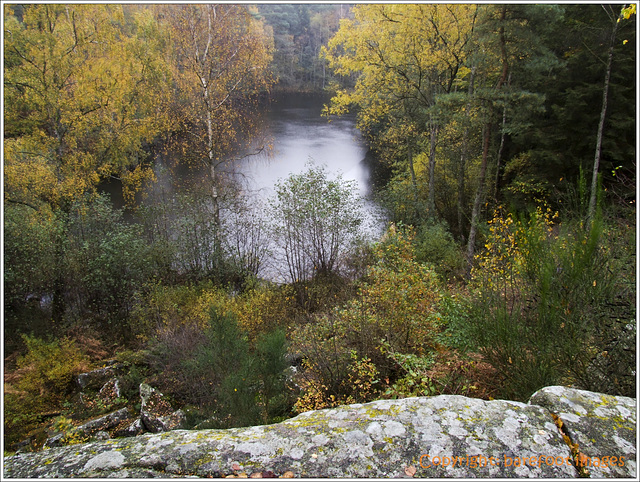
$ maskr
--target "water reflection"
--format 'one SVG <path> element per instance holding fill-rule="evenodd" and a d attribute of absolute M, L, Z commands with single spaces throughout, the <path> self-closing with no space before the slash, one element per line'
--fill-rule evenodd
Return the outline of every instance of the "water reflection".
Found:
<path fill-rule="evenodd" d="M 264 124 L 264 140 L 271 146 L 258 155 L 249 157 L 240 162 L 236 167 L 249 191 L 262 191 L 270 195 L 276 182 L 287 177 L 304 171 L 309 162 L 326 167 L 328 172 L 342 175 L 344 179 L 353 180 L 357 183 L 361 195 L 366 196 L 370 191 L 370 173 L 365 159 L 367 148 L 352 118 L 346 117 L 328 119 L 321 116 L 322 106 L 329 99 L 319 96 L 297 94 L 275 99 L 265 115 Z"/>

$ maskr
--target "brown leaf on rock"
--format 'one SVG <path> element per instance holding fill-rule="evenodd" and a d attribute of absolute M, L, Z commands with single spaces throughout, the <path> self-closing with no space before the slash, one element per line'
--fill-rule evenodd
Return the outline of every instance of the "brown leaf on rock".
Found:
<path fill-rule="evenodd" d="M 287 471 L 281 475 L 280 478 L 293 478 L 295 477 L 293 472 L 291 471 Z"/>
<path fill-rule="evenodd" d="M 406 475 L 412 477 L 414 476 L 416 472 L 416 468 L 413 466 L 407 466 L 404 471 Z"/>

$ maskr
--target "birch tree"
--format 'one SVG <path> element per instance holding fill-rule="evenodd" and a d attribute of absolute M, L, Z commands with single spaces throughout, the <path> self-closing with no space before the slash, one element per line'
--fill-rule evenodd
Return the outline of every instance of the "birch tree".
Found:
<path fill-rule="evenodd" d="M 269 88 L 271 81 L 268 71 L 268 64 L 271 58 L 270 40 L 261 24 L 253 18 L 247 6 L 226 4 L 196 4 L 192 5 L 169 5 L 164 7 L 163 13 L 170 27 L 172 40 L 176 49 L 174 63 L 179 114 L 175 119 L 175 126 L 180 138 L 183 156 L 199 163 L 207 169 L 210 177 L 214 224 L 220 229 L 220 197 L 221 167 L 231 150 L 252 135 L 254 108 L 258 94 Z"/>

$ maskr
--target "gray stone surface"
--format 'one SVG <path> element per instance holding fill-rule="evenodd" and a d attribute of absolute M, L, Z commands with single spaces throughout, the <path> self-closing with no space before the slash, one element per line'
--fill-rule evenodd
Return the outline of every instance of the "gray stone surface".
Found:
<path fill-rule="evenodd" d="M 489 401 L 445 395 L 441 396 L 379 401 L 305 413 L 279 424 L 224 430 L 174 431 L 51 449 L 32 454 L 19 454 L 5 459 L 4 477 L 32 477 L 217 477 L 234 473 L 273 472 L 277 477 L 291 470 L 296 477 L 368 477 L 377 478 L 400 477 L 461 478 L 492 477 L 576 478 L 577 474 L 572 462 L 570 449 L 555 424 L 549 410 L 538 405 L 498 400 Z M 599 412 L 604 419 L 614 412 Z M 635 408 L 629 418 L 635 420 Z"/>
<path fill-rule="evenodd" d="M 636 445 L 636 400 L 628 397 L 619 397 L 558 386 L 542 388 L 532 396 L 529 403 L 538 405 L 546 408 L 560 417 L 572 441 L 578 444 L 580 452 L 588 457 L 587 466 L 591 476 L 595 478 L 616 477 L 636 478 L 637 472 Z"/>
<path fill-rule="evenodd" d="M 84 390 L 88 388 L 97 390 L 104 386 L 109 380 L 113 378 L 123 370 L 123 364 L 113 363 L 108 366 L 85 373 L 77 375 L 76 382 L 80 389 Z"/>
<path fill-rule="evenodd" d="M 131 437 L 135 436 L 140 435 L 145 431 L 142 425 L 142 421 L 138 418 L 130 424 L 122 428 L 116 429 L 113 434 L 114 437 Z"/>

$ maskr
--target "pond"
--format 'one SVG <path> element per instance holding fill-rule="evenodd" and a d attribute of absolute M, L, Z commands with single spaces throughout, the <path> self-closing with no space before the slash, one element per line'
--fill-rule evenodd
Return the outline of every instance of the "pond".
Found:
<path fill-rule="evenodd" d="M 224 171 L 231 174 L 241 187 L 244 194 L 257 209 L 263 209 L 269 197 L 273 196 L 275 184 L 293 174 L 304 172 L 310 165 L 323 166 L 331 176 L 341 175 L 343 179 L 354 181 L 363 200 L 366 230 L 374 237 L 382 233 L 383 222 L 379 206 L 371 198 L 375 162 L 355 124 L 355 116 L 333 117 L 329 118 L 322 116 L 322 109 L 329 99 L 327 95 L 309 94 L 289 94 L 275 96 L 261 115 L 259 125 L 261 130 L 255 137 L 258 144 L 267 146 L 258 154 L 250 155 L 225 167 Z M 209 181 L 207 170 L 191 168 L 179 165 L 177 156 L 165 153 L 158 153 L 155 158 L 154 169 L 158 181 L 148 189 L 144 203 L 153 204 L 166 202 L 173 194 L 191 186 L 205 186 Z M 119 195 L 110 188 L 115 204 Z M 243 157 L 241 153 L 235 157 Z"/>

